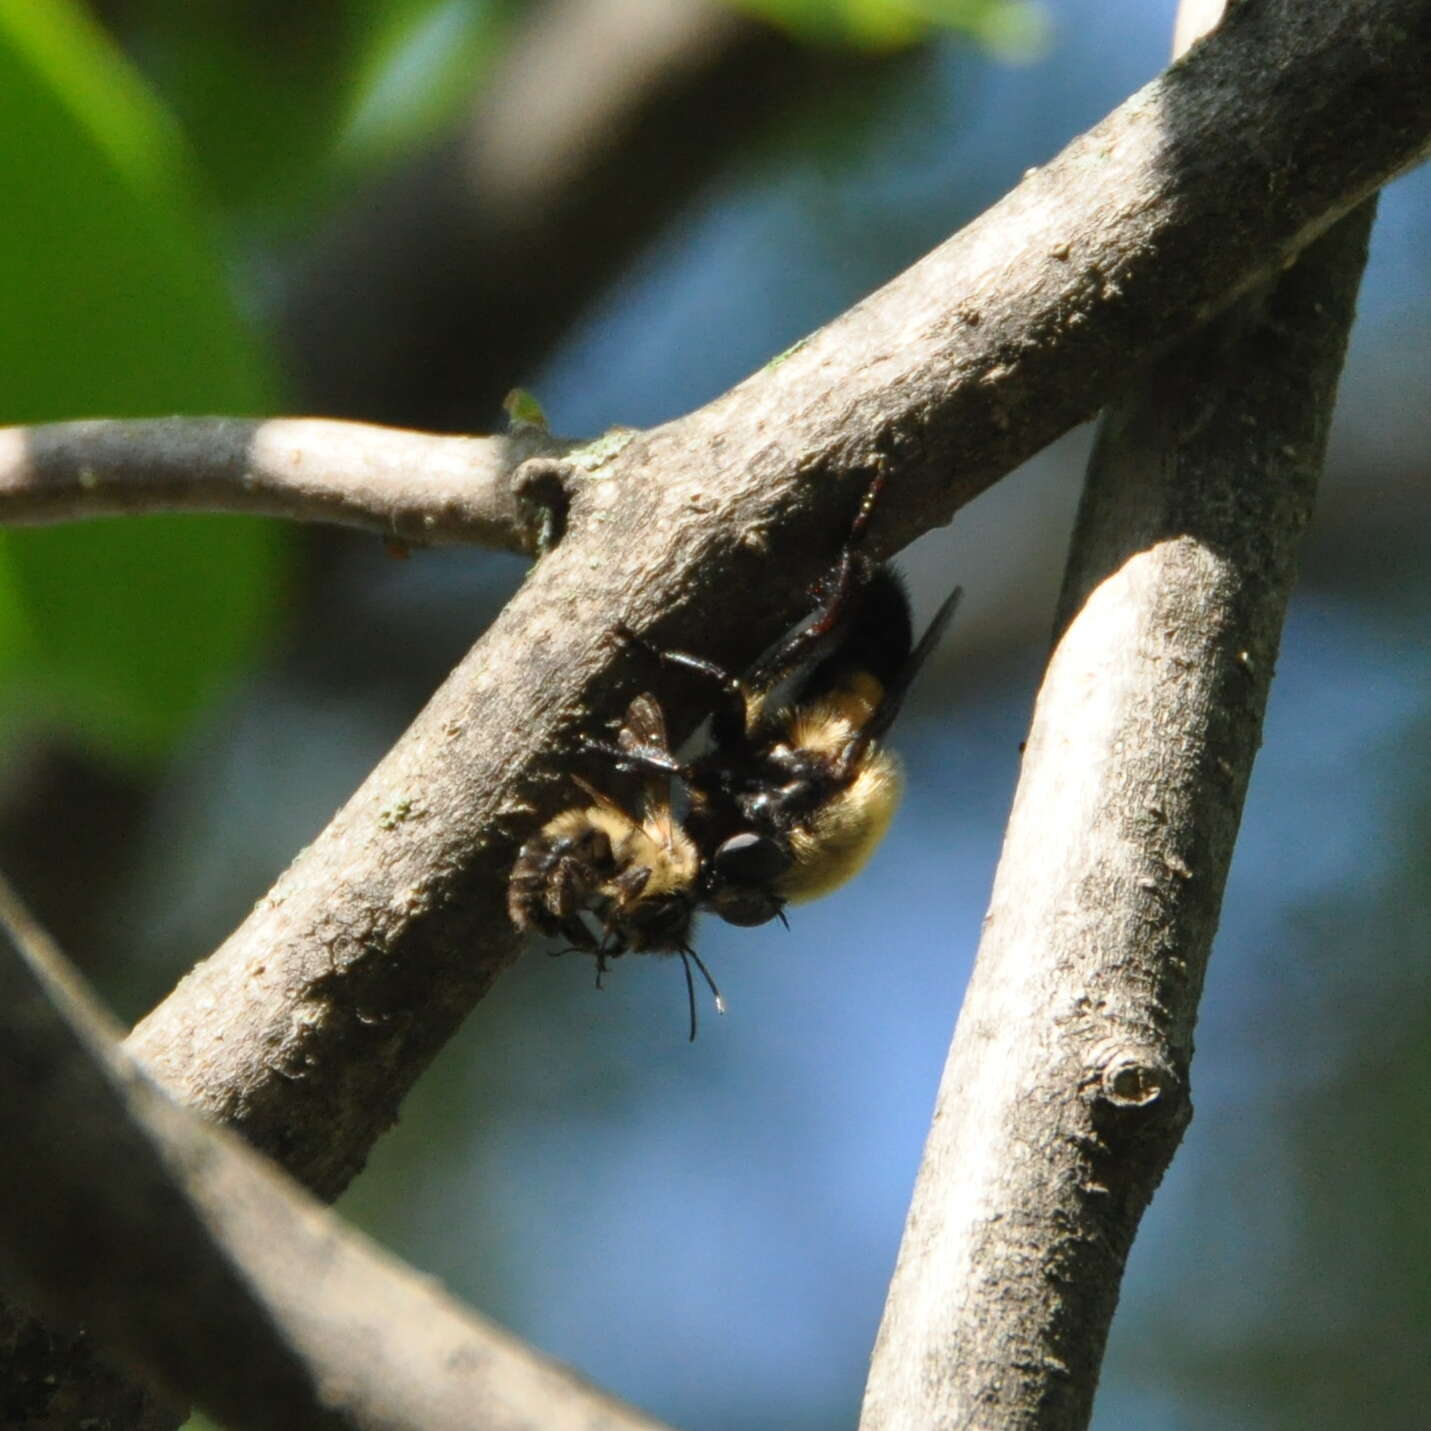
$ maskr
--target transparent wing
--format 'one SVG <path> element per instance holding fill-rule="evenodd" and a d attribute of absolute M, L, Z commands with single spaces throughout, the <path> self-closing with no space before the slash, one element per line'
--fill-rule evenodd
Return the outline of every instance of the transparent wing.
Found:
<path fill-rule="evenodd" d="M 630 702 L 622 728 L 618 734 L 618 747 L 628 753 L 656 757 L 669 763 L 674 761 L 663 710 L 653 695 L 641 692 Z M 671 781 L 669 773 L 657 770 L 648 765 L 642 777 L 643 822 L 649 833 L 667 849 L 672 847 L 676 824 L 671 805 Z"/>

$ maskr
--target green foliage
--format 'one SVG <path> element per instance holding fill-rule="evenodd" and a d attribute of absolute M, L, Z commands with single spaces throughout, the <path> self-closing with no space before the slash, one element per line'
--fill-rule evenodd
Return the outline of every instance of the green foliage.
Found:
<path fill-rule="evenodd" d="M 442 127 L 469 102 L 497 49 L 512 4 L 485 0 L 350 0 L 361 24 L 361 44 L 355 63 L 335 159 L 344 171 L 380 164 Z"/>
<path fill-rule="evenodd" d="M 272 390 L 258 347 L 241 323 L 182 143 L 168 115 L 79 8 L 65 0 L 0 0 L 0 131 L 9 136 L 0 165 L 8 207 L 0 241 L 0 422 L 35 422 L 83 416 L 121 417 L 176 412 L 256 412 L 270 406 Z M 89 747 L 131 762 L 159 754 L 233 673 L 271 622 L 282 567 L 281 538 L 273 526 L 246 519 L 173 518 L 0 533 L 0 728 L 39 719 L 61 724 Z"/>
<path fill-rule="evenodd" d="M 330 0 L 319 4 L 174 5 L 171 0 L 135 0 L 124 20 L 135 53 L 203 158 L 209 181 L 241 232 L 268 240 L 303 227 L 332 195 L 450 122 L 468 101 L 503 29 L 510 0 Z"/>
<path fill-rule="evenodd" d="M 524 428 L 537 428 L 544 432 L 550 429 L 548 420 L 539 400 L 528 390 L 519 387 L 511 390 L 503 400 L 503 408 L 507 416 L 509 427 L 513 430 Z"/>
<path fill-rule="evenodd" d="M 810 41 L 878 50 L 900 48 L 927 38 L 931 31 L 942 29 L 962 31 L 984 47 L 1006 58 L 1029 58 L 1042 51 L 1047 41 L 1048 19 L 1044 6 L 1035 0 L 736 0 L 739 6 Z"/>
<path fill-rule="evenodd" d="M 269 3 L 237 5 L 173 4 L 168 0 L 135 0 L 123 18 L 126 44 L 202 159 L 208 184 L 226 208 L 260 225 L 286 213 L 313 183 L 319 160 L 333 145 L 345 100 L 346 69 L 344 45 L 332 42 L 333 7 L 327 4 L 280 6 Z"/>

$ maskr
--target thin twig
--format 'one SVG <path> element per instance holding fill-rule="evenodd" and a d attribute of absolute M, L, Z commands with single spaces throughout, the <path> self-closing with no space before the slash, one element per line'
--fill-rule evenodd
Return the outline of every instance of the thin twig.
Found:
<path fill-rule="evenodd" d="M 870 542 L 882 554 L 943 519 L 1017 461 L 1105 401 L 1164 344 L 1285 263 L 1309 238 L 1422 152 L 1431 131 L 1431 91 L 1421 82 L 1431 45 L 1431 13 L 1415 0 L 1330 0 L 1318 6 L 1263 0 L 1026 183 L 992 213 L 800 349 L 692 418 L 632 439 L 600 469 L 571 477 L 572 530 L 367 783 L 214 958 L 194 972 L 133 1036 L 131 1045 L 179 1095 L 237 1127 L 327 1197 L 345 1185 L 421 1070 L 517 950 L 502 907 L 505 877 L 516 845 L 567 791 L 563 776 L 582 726 L 589 730 L 635 689 L 603 635 L 618 621 L 739 666 L 787 624 L 836 545 L 876 462 L 896 468 Z"/>
<path fill-rule="evenodd" d="M 197 511 L 244 513 L 348 525 L 414 545 L 470 544 L 529 553 L 536 549 L 534 513 L 522 494 L 518 469 L 531 457 L 558 457 L 575 446 L 526 424 L 505 435 L 478 438 L 443 436 L 328 419 L 169 418 L 131 421 L 92 420 L 0 429 L 0 524 L 23 525 L 154 512 Z"/>

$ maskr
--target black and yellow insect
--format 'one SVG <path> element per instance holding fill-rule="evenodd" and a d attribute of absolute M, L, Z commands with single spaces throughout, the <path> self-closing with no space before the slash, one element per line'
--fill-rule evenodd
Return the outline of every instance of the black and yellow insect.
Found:
<path fill-rule="evenodd" d="M 961 594 L 956 587 L 915 646 L 908 595 L 896 571 L 870 562 L 860 547 L 880 481 L 868 492 L 841 555 L 826 577 L 813 615 L 741 677 L 690 653 L 659 650 L 628 631 L 622 636 L 661 665 L 695 674 L 709 689 L 710 733 L 706 747 L 688 761 L 671 751 L 661 705 L 650 692 L 633 699 L 613 744 L 587 743 L 644 783 L 639 817 L 574 776 L 590 802 L 558 814 L 522 849 L 510 878 L 509 911 L 516 926 L 564 936 L 573 947 L 594 953 L 601 973 L 609 959 L 627 951 L 682 954 L 696 1032 L 690 961 L 694 960 L 722 1007 L 714 982 L 689 943 L 693 915 L 702 908 L 740 926 L 785 918 L 784 907 L 831 892 L 861 869 L 888 829 L 902 788 L 898 763 L 883 741 L 913 681 L 947 627 Z M 672 779 L 685 787 L 685 813 L 679 819 L 672 807 Z"/>
<path fill-rule="evenodd" d="M 783 915 L 784 905 L 817 898 L 844 884 L 862 868 L 888 829 L 902 791 L 898 762 L 883 741 L 914 679 L 951 620 L 961 592 L 954 590 L 915 648 L 908 597 L 896 572 L 886 566 L 863 570 L 842 557 L 817 615 L 741 679 L 687 652 L 656 652 L 662 663 L 691 670 L 710 682 L 716 692 L 709 747 L 689 762 L 680 762 L 665 748 L 635 743 L 607 750 L 623 768 L 678 776 L 687 787 L 689 806 L 684 825 L 700 856 L 698 905 L 736 924 L 752 926 Z"/>
<path fill-rule="evenodd" d="M 565 938 L 571 947 L 595 955 L 599 981 L 610 959 L 627 952 L 680 955 L 685 969 L 691 1013 L 691 1037 L 695 1038 L 696 1020 L 690 961 L 695 961 L 723 1012 L 721 997 L 702 961 L 688 943 L 698 890 L 701 859 L 693 842 L 671 808 L 670 776 L 657 770 L 644 772 L 640 814 L 636 816 L 577 776 L 572 778 L 590 802 L 561 811 L 522 847 L 508 882 L 508 912 L 517 928 Z M 666 747 L 666 725 L 660 706 L 649 694 L 632 700 L 619 736 L 624 748 Z M 600 932 L 594 932 L 583 916 L 589 915 Z"/>

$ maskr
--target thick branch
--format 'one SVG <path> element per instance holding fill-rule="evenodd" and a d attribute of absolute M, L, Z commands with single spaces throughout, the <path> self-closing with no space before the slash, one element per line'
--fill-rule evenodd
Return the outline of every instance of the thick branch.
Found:
<path fill-rule="evenodd" d="M 167 1100 L 118 1049 L 74 973 L 24 921 L 7 889 L 0 887 L 0 913 L 18 941 L 0 941 L 0 1200 L 0 1258 L 52 1315 L 89 1328 L 176 1394 L 199 1402 L 234 1430 L 469 1431 L 473 1426 L 508 1431 L 659 1431 L 658 1424 L 596 1390 L 467 1309 L 353 1231 L 236 1139 Z"/>
<path fill-rule="evenodd" d="M 332 824 L 300 857 L 230 940 L 135 1031 L 131 1045 L 179 1095 L 238 1128 L 324 1196 L 336 1193 L 355 1172 L 415 1077 L 518 949 L 504 910 L 504 883 L 517 844 L 564 797 L 577 736 L 611 715 L 651 674 L 625 670 L 608 634 L 616 621 L 740 666 L 790 621 L 841 539 L 873 465 L 887 456 L 896 470 L 875 522 L 874 545 L 886 551 L 944 519 L 997 476 L 1108 399 L 1165 343 L 1224 306 L 1423 150 L 1431 130 L 1431 9 L 1417 0 L 1347 0 L 1307 7 L 1290 0 L 1241 4 L 1221 30 L 969 228 L 793 353 L 691 417 L 633 438 L 599 469 L 572 480 L 572 529 Z"/>
<path fill-rule="evenodd" d="M 1304 531 L 1311 510 L 1374 206 L 1370 203 L 1326 236 L 1268 293 L 1252 296 L 1162 361 L 1129 399 L 1109 411 L 1089 479 L 1063 597 L 1062 630 L 1040 694 L 978 959 L 951 1049 L 867 1388 L 862 1431 L 923 1431 L 930 1427 L 1075 1429 L 1086 1426 L 1123 1269 L 1137 1226 L 1190 1117 L 1189 1072 L 1197 1007 Z"/>
<path fill-rule="evenodd" d="M 535 550 L 533 512 L 523 496 L 517 470 L 530 457 L 558 456 L 574 446 L 526 424 L 507 435 L 479 438 L 440 436 L 339 421 L 310 419 L 177 419 L 76 421 L 36 427 L 0 428 L 0 523 L 11 525 L 52 523 L 83 518 L 181 511 L 239 512 L 348 525 L 421 546 L 465 543 L 529 553 Z"/>

